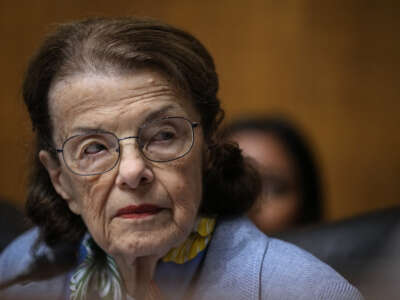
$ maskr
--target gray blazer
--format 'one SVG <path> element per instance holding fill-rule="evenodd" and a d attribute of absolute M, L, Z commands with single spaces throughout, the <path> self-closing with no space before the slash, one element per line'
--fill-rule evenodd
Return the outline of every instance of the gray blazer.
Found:
<path fill-rule="evenodd" d="M 265 236 L 246 218 L 229 219 L 218 223 L 208 248 L 201 258 L 182 265 L 160 263 L 156 271 L 156 280 L 164 287 L 166 281 L 175 282 L 177 294 L 182 295 L 180 299 L 185 299 L 189 294 L 193 300 L 211 299 L 241 299 L 245 300 L 258 299 L 302 299 L 306 300 L 319 299 L 362 299 L 361 294 L 342 277 L 327 265 L 323 263 L 310 254 L 291 244 Z M 7 282 L 18 281 L 21 277 L 25 282 L 15 284 L 0 291 L 0 299 L 66 299 L 69 281 L 69 272 L 62 272 L 47 279 L 37 280 L 29 279 L 34 270 L 43 268 L 73 260 L 69 259 L 66 254 L 62 257 L 54 250 L 42 245 L 33 251 L 32 246 L 38 235 L 38 230 L 34 229 L 24 234 L 11 244 L 0 256 L 0 286 L 4 286 Z M 182 281 L 171 280 L 174 274 L 184 274 Z M 187 289 L 183 294 L 177 290 Z M 46 265 L 40 268 L 40 263 Z M 176 299 L 173 295 L 170 299 Z"/>

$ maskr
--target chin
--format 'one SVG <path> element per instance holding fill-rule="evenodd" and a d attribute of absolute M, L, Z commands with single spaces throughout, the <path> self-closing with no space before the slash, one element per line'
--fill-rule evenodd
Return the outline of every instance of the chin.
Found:
<path fill-rule="evenodd" d="M 112 242 L 107 252 L 113 256 L 118 256 L 129 257 L 129 260 L 133 260 L 138 257 L 153 256 L 160 258 L 166 254 L 170 249 L 179 245 L 186 239 L 190 231 L 184 232 L 180 231 L 176 226 L 168 226 L 159 231 L 153 232 L 148 232 L 132 233 L 126 236 L 121 236 Z"/>

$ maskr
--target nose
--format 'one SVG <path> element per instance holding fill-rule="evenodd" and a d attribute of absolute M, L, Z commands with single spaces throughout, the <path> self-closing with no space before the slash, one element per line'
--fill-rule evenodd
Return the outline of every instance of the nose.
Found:
<path fill-rule="evenodd" d="M 120 151 L 120 159 L 118 167 L 118 172 L 116 180 L 116 184 L 123 189 L 136 189 L 142 185 L 147 184 L 153 181 L 154 177 L 153 171 L 149 167 L 146 160 L 142 156 L 138 149 L 137 144 L 134 139 L 132 139 L 126 142 L 125 142 L 123 148 L 121 144 Z"/>

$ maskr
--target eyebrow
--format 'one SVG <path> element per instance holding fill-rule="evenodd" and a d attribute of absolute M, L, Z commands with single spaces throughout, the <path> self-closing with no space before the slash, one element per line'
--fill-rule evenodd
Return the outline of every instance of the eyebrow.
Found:
<path fill-rule="evenodd" d="M 163 115 L 164 115 L 168 112 L 177 108 L 177 106 L 175 105 L 170 104 L 166 106 L 161 108 L 160 109 L 155 111 L 151 113 L 146 117 L 142 123 L 143 124 L 150 122 L 154 120 Z"/>
<path fill-rule="evenodd" d="M 147 123 L 153 121 L 169 112 L 169 111 L 174 110 L 180 106 L 176 107 L 178 106 L 170 104 L 157 110 L 152 112 L 147 116 L 139 127 L 142 126 Z M 100 126 L 99 127 L 95 127 L 81 126 L 83 127 L 78 127 L 74 128 L 73 132 L 77 132 L 68 137 L 64 137 L 64 140 L 70 137 L 75 135 L 86 134 L 107 133 L 110 133 L 110 131 L 105 129 Z"/>

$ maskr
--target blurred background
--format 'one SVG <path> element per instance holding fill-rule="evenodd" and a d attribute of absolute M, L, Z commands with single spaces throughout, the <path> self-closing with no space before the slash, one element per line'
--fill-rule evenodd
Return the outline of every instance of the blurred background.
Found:
<path fill-rule="evenodd" d="M 154 17 L 183 28 L 192 33 L 204 43 L 214 57 L 220 78 L 220 94 L 228 122 L 244 115 L 276 114 L 284 115 L 299 125 L 311 142 L 321 171 L 324 190 L 324 220 L 331 221 L 397 204 L 400 199 L 400 120 L 399 116 L 400 108 L 400 1 L 344 0 L 295 0 L 291 1 L 257 0 L 242 1 L 134 0 L 70 0 L 66 1 L 56 0 L 0 0 L 0 26 L 1 46 L 0 50 L 1 82 L 0 136 L 2 145 L 0 149 L 0 196 L 19 207 L 23 208 L 32 139 L 31 126 L 22 103 L 20 88 L 24 70 L 30 57 L 54 24 L 89 16 L 110 16 L 133 15 Z"/>

